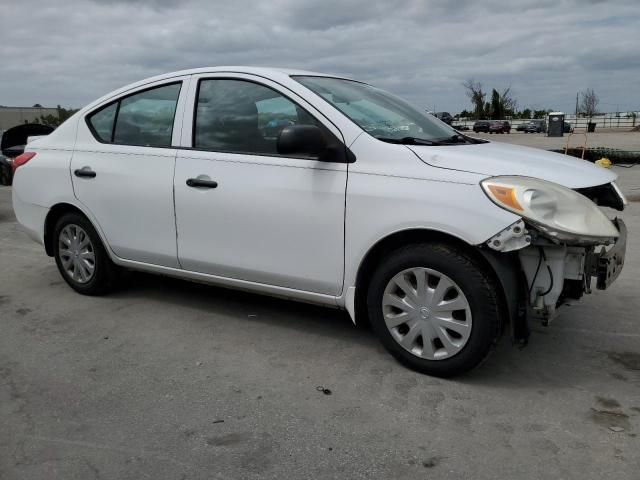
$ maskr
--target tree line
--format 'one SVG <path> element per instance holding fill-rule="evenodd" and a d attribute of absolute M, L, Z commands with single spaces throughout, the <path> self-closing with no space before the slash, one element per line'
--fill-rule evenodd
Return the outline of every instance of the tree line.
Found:
<path fill-rule="evenodd" d="M 521 110 L 517 109 L 517 101 L 513 96 L 510 86 L 500 91 L 492 87 L 489 101 L 487 97 L 488 93 L 480 82 L 470 79 L 462 84 L 472 104 L 472 110 L 463 110 L 456 118 L 489 119 L 502 119 L 506 118 L 521 119 L 533 119 L 544 118 L 554 109 L 535 109 L 525 108 Z M 577 111 L 590 119 L 597 113 L 599 98 L 592 88 L 590 88 L 580 94 L 580 100 Z"/>
<path fill-rule="evenodd" d="M 56 128 L 65 121 L 78 111 L 80 109 L 65 108 L 60 105 L 57 105 L 55 114 L 41 115 L 35 122 Z M 33 108 L 45 108 L 41 104 L 37 103 L 33 105 Z M 25 123 L 29 123 L 26 120 Z"/>

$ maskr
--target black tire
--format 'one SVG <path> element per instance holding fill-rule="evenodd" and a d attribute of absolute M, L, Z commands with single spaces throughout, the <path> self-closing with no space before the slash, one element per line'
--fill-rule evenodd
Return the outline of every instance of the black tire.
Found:
<path fill-rule="evenodd" d="M 482 265 L 469 255 L 454 247 L 441 243 L 426 243 L 406 246 L 397 250 L 384 259 L 372 275 L 368 290 L 367 300 L 368 316 L 373 329 L 386 349 L 405 366 L 422 373 L 440 377 L 449 377 L 461 374 L 478 366 L 486 359 L 497 343 L 502 331 L 502 323 L 498 298 L 498 290 L 491 276 L 487 273 Z M 414 267 L 426 267 L 440 272 L 448 277 L 458 285 L 468 300 L 473 320 L 471 333 L 467 342 L 458 353 L 448 358 L 437 360 L 432 360 L 421 358 L 404 349 L 394 338 L 385 323 L 382 306 L 382 300 L 386 286 L 397 273 Z"/>
<path fill-rule="evenodd" d="M 12 182 L 11 181 L 11 174 L 7 165 L 0 164 L 0 185 L 10 186 Z"/>
<path fill-rule="evenodd" d="M 53 245 L 53 252 L 55 260 L 61 275 L 68 285 L 76 291 L 81 294 L 94 296 L 106 294 L 115 289 L 121 276 L 121 269 L 113 263 L 109 257 L 99 236 L 90 221 L 85 216 L 72 212 L 65 214 L 58 219 L 54 228 Z M 76 225 L 82 228 L 87 234 L 90 240 L 95 258 L 93 276 L 85 283 L 81 283 L 72 278 L 64 268 L 60 254 L 59 238 L 62 231 L 67 225 Z"/>

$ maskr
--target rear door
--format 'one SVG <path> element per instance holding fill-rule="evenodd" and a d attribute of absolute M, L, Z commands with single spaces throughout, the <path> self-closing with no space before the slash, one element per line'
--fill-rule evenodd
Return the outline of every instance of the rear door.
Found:
<path fill-rule="evenodd" d="M 127 94 L 87 115 L 86 121 L 80 121 L 78 138 L 71 164 L 71 171 L 75 195 L 91 214 L 101 229 L 114 253 L 124 259 L 171 267 L 178 267 L 173 196 L 173 178 L 177 151 L 175 145 L 179 140 L 187 77 L 150 85 Z"/>
<path fill-rule="evenodd" d="M 184 269 L 230 278 L 330 295 L 338 295 L 342 288 L 344 257 L 344 216 L 347 169 L 345 164 L 321 162 L 313 158 L 296 158 L 279 155 L 276 148 L 276 138 L 284 126 L 295 124 L 322 124 L 320 114 L 302 99 L 283 87 L 261 77 L 235 74 L 194 77 L 185 120 L 185 131 L 193 119 L 193 129 L 189 131 L 187 148 L 178 151 L 175 180 L 175 197 L 179 260 Z M 328 134 L 341 141 L 341 134 L 333 125 L 323 126 Z M 193 180 L 211 182 L 208 188 L 194 185 Z M 194 105 L 195 112 L 188 111 Z"/>

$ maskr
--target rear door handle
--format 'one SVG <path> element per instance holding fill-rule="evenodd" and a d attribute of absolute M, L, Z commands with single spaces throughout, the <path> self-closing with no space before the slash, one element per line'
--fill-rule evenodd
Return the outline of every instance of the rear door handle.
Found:
<path fill-rule="evenodd" d="M 215 188 L 219 185 L 216 181 L 197 178 L 189 178 L 186 182 L 187 186 L 197 188 Z"/>
<path fill-rule="evenodd" d="M 74 174 L 75 176 L 85 178 L 95 178 L 96 176 L 96 172 L 90 169 L 92 168 L 88 167 L 82 167 L 84 168 L 74 170 Z"/>

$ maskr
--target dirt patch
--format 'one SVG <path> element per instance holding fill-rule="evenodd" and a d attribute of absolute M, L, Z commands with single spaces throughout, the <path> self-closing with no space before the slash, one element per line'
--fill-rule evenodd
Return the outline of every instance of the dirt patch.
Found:
<path fill-rule="evenodd" d="M 630 429 L 629 417 L 627 414 L 620 412 L 608 410 L 602 410 L 591 408 L 589 418 L 596 424 L 609 428 L 610 427 L 620 427 L 626 430 Z"/>
<path fill-rule="evenodd" d="M 229 446 L 245 442 L 250 439 L 250 435 L 247 433 L 231 433 L 229 434 L 215 437 L 211 437 L 206 440 L 206 444 L 213 446 Z"/>
<path fill-rule="evenodd" d="M 421 465 L 425 468 L 432 468 L 436 466 L 441 462 L 444 457 L 436 456 L 424 460 Z"/>
<path fill-rule="evenodd" d="M 626 369 L 636 371 L 640 371 L 640 353 L 628 352 L 619 353 L 617 352 L 608 352 L 607 355 L 609 359 L 625 367 Z"/>
<path fill-rule="evenodd" d="M 614 378 L 618 380 L 626 382 L 627 381 L 628 381 L 627 377 L 617 372 L 610 372 L 610 375 Z"/>
<path fill-rule="evenodd" d="M 603 407 L 608 409 L 612 409 L 617 408 L 621 406 L 619 402 L 617 400 L 609 398 L 602 397 L 600 396 L 596 396 L 596 401 Z"/>

